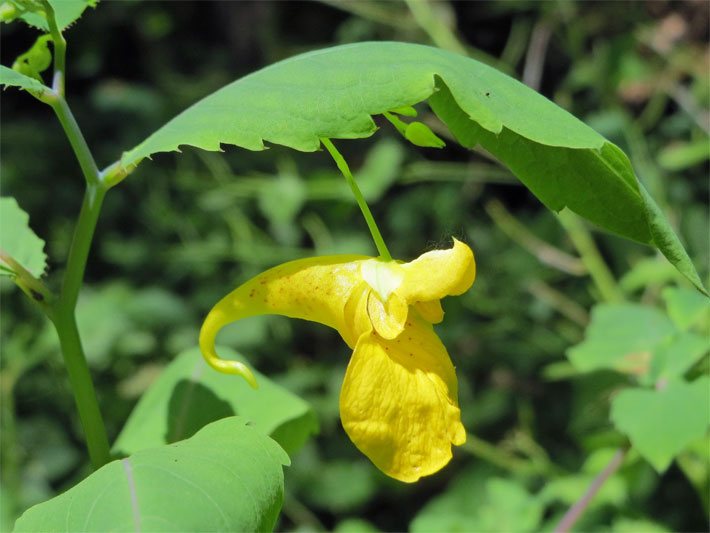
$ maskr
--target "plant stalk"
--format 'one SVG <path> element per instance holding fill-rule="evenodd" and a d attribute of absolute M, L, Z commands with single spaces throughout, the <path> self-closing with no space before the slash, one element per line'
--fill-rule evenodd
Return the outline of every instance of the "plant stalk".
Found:
<path fill-rule="evenodd" d="M 328 151 L 334 160 L 337 166 L 347 181 L 364 217 L 376 246 L 380 257 L 387 261 L 391 261 L 392 258 L 371 212 L 346 162 L 330 140 L 322 137 L 321 142 Z"/>
<path fill-rule="evenodd" d="M 74 312 L 57 312 L 53 322 L 58 335 L 63 356 L 81 423 L 84 430 L 89 456 L 95 470 L 111 461 L 108 439 L 102 415 L 99 408 L 95 390 L 81 342 Z"/>
<path fill-rule="evenodd" d="M 88 186 L 85 193 L 81 209 L 72 240 L 61 290 L 56 307 L 56 311 L 74 313 L 79 294 L 83 281 L 88 256 L 101 208 L 106 192 L 102 186 Z"/>
<path fill-rule="evenodd" d="M 111 460 L 106 428 L 100 411 L 94 386 L 82 345 L 75 314 L 76 305 L 83 280 L 90 248 L 107 187 L 77 122 L 64 97 L 66 73 L 66 42 L 56 22 L 54 10 L 48 0 L 40 0 L 45 10 L 49 31 L 54 44 L 54 75 L 53 88 L 34 96 L 52 107 L 69 141 L 86 182 L 86 188 L 80 213 L 76 224 L 59 295 L 55 298 L 40 282 L 27 273 L 19 271 L 22 276 L 18 283 L 33 301 L 40 303 L 43 310 L 56 329 L 79 416 L 85 435 L 89 455 L 93 466 L 96 470 Z"/>
<path fill-rule="evenodd" d="M 42 3 L 44 7 L 51 37 L 54 45 L 54 69 L 53 90 L 63 99 L 65 92 L 66 68 L 66 41 L 57 24 L 54 11 L 48 0 L 43 0 Z"/>
<path fill-rule="evenodd" d="M 61 95 L 57 94 L 56 97 L 49 99 L 48 103 L 53 109 L 64 130 L 78 161 L 85 179 L 88 185 L 99 185 L 101 182 L 100 174 L 92 154 L 76 120 L 66 101 Z"/>
<path fill-rule="evenodd" d="M 571 239 L 600 294 L 604 302 L 621 302 L 625 299 L 612 274 L 602 257 L 589 232 L 577 216 L 567 209 L 558 212 L 558 220 L 566 231 Z"/>
<path fill-rule="evenodd" d="M 107 189 L 101 179 L 97 165 L 74 116 L 65 99 L 55 87 L 55 93 L 48 102 L 54 110 L 72 147 L 86 182 L 86 189 L 69 252 L 60 294 L 52 306 L 50 317 L 56 329 L 79 415 L 85 435 L 90 458 L 94 468 L 98 468 L 110 461 L 109 445 L 104 422 L 99 408 L 95 390 L 82 345 L 76 321 L 75 312 L 80 290 L 82 286 L 88 257 L 98 219 Z"/>
<path fill-rule="evenodd" d="M 107 435 L 104 422 L 98 404 L 96 394 L 80 338 L 75 315 L 75 309 L 83 279 L 90 248 L 106 190 L 101 185 L 88 185 L 74 233 L 60 294 L 53 308 L 51 317 L 59 338 L 61 348 L 81 422 L 85 433 L 88 450 L 93 466 L 97 469 L 111 460 Z"/>
<path fill-rule="evenodd" d="M 605 482 L 609 478 L 615 473 L 622 464 L 628 449 L 626 448 L 620 448 L 614 455 L 609 463 L 604 469 L 593 481 L 585 493 L 567 512 L 554 530 L 554 533 L 568 533 L 584 512 Z"/>

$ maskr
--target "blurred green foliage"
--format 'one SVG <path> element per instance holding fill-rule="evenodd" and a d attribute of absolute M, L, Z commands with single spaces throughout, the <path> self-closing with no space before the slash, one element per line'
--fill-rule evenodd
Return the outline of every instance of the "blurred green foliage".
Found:
<path fill-rule="evenodd" d="M 576 359 L 590 343 L 607 341 L 610 332 L 596 340 L 595 327 L 609 310 L 602 297 L 566 228 L 506 172 L 483 153 L 467 151 L 450 142 L 444 151 L 407 146 L 387 121 L 372 139 L 338 144 L 356 174 L 394 256 L 407 260 L 456 236 L 472 243 L 480 272 L 471 292 L 446 302 L 447 319 L 438 329 L 458 369 L 463 422 L 473 436 L 444 471 L 415 485 L 401 485 L 380 474 L 348 441 L 338 422 L 338 393 L 349 353 L 332 330 L 269 316 L 231 327 L 219 341 L 238 349 L 265 375 L 311 403 L 319 418 L 320 434 L 305 445 L 286 470 L 286 497 L 278 530 L 551 530 L 625 440 L 609 419 L 612 405 L 631 394 L 652 394 L 661 370 L 642 357 L 631 366 L 648 362 L 655 379 L 600 360 L 580 368 Z M 68 29 L 68 98 L 101 167 L 107 164 L 194 101 L 254 69 L 305 50 L 368 39 L 422 42 L 464 52 L 526 81 L 627 151 L 637 173 L 677 229 L 703 279 L 708 280 L 708 144 L 710 81 L 707 74 L 708 4 L 700 2 L 389 2 L 348 0 L 339 2 L 104 2 Z M 275 146 L 261 152 L 158 154 L 110 194 L 100 220 L 79 309 L 80 327 L 111 438 L 117 437 L 138 399 L 180 352 L 195 345 L 200 320 L 211 305 L 237 283 L 277 263 L 305 255 L 374 252 L 357 207 L 327 154 L 300 154 Z M 70 487 L 89 472 L 82 441 L 53 331 L 5 278 L 0 278 L 2 305 L 0 530 L 8 530 L 21 511 Z M 20 91 L 6 91 L 3 100 L 0 170 L 3 196 L 13 195 L 30 215 L 30 226 L 46 243 L 50 274 L 64 262 L 83 187 L 78 168 L 51 112 Z M 668 469 L 658 474 L 645 459 L 644 447 L 632 450 L 576 526 L 579 530 L 648 531 L 705 529 L 708 509 L 708 436 L 686 445 Z M 647 248 L 597 232 L 593 241 L 628 314 L 612 317 L 632 343 L 639 312 L 660 324 L 633 349 L 662 351 L 676 332 L 708 339 L 708 321 L 676 272 Z M 37 34 L 19 24 L 3 25 L 0 60 L 6 66 L 32 47 Z M 683 386 L 709 371 L 707 348 L 672 370 Z M 449 137 L 422 105 L 419 117 L 446 141 Z M 613 416 L 615 425 L 635 442 L 641 432 Z M 613 356 L 601 345 L 594 353 Z"/>

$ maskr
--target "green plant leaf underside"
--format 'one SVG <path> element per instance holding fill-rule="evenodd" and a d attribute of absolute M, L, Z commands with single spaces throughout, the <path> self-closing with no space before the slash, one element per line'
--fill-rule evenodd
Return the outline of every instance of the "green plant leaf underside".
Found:
<path fill-rule="evenodd" d="M 29 226 L 29 216 L 19 206 L 14 198 L 4 196 L 0 201 L 0 251 L 8 255 L 37 279 L 45 273 L 47 259 L 44 249 L 44 241 L 37 236 Z M 0 275 L 16 276 L 23 273 L 15 272 L 12 264 L 8 264 L 0 257 Z"/>
<path fill-rule="evenodd" d="M 372 116 L 426 101 L 465 147 L 481 146 L 505 164 L 547 207 L 557 212 L 566 207 L 613 233 L 659 248 L 672 264 L 705 293 L 701 280 L 677 236 L 637 179 L 625 154 L 595 131 L 530 88 L 500 72 L 470 58 L 427 46 L 390 42 L 371 42 L 340 46 L 303 54 L 280 62 L 231 83 L 190 107 L 122 156 L 121 163 L 128 171 L 151 154 L 178 150 L 183 144 L 217 152 L 224 143 L 252 150 L 263 150 L 265 141 L 303 151 L 317 151 L 322 138 L 355 139 L 371 136 L 377 129 Z"/>
<path fill-rule="evenodd" d="M 114 451 L 123 454 L 131 454 L 140 450 L 178 441 L 190 437 L 203 426 L 221 418 L 237 415 L 249 421 L 254 428 L 273 438 L 289 453 L 294 453 L 301 447 L 309 436 L 318 430 L 318 422 L 315 414 L 306 402 L 254 370 L 260 389 L 254 390 L 243 380 L 237 377 L 220 373 L 207 366 L 199 350 L 195 348 L 184 352 L 174 359 L 158 379 L 141 398 L 114 445 Z M 236 352 L 220 346 L 220 354 L 229 358 L 238 358 Z"/>
<path fill-rule="evenodd" d="M 206 426 L 193 437 L 178 443 L 139 452 L 126 459 L 111 462 L 63 494 L 29 509 L 17 520 L 15 531 L 68 531 L 77 532 L 100 531 L 263 531 L 273 529 L 283 500 L 283 465 L 289 463 L 289 458 L 275 442 L 249 426 L 243 418 L 230 417 Z"/>

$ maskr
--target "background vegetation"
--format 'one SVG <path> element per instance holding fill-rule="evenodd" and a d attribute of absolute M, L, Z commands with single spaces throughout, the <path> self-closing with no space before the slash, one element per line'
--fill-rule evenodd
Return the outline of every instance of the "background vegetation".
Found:
<path fill-rule="evenodd" d="M 286 473 L 286 497 L 279 530 L 493 530 L 551 529 L 625 440 L 609 421 L 610 398 L 635 378 L 609 370 L 579 373 L 565 355 L 582 340 L 594 304 L 619 298 L 664 310 L 664 288 L 686 282 L 654 251 L 551 214 L 505 170 L 484 155 L 450 144 L 444 151 L 407 146 L 385 121 L 374 138 L 338 144 L 354 169 L 394 256 L 408 260 L 457 236 L 472 243 L 480 273 L 470 293 L 446 302 L 447 321 L 438 330 L 457 365 L 464 425 L 473 436 L 444 471 L 415 485 L 402 485 L 383 476 L 351 445 L 339 424 L 337 399 L 349 353 L 334 331 L 270 316 L 232 326 L 220 341 L 241 350 L 257 368 L 313 404 L 322 429 L 294 458 Z M 346 1 L 338 2 L 103 2 L 66 32 L 70 48 L 69 100 L 101 168 L 198 98 L 253 70 L 306 50 L 361 40 L 399 40 L 432 44 L 471 55 L 525 81 L 602 133 L 629 154 L 638 175 L 676 227 L 704 280 L 708 278 L 708 141 L 710 90 L 707 49 L 709 4 L 705 2 L 491 2 L 417 3 Z M 182 157 L 163 153 L 141 167 L 108 198 L 99 225 L 79 309 L 80 326 L 111 438 L 117 435 L 139 396 L 178 353 L 195 345 L 200 320 L 216 300 L 241 281 L 274 264 L 305 255 L 374 252 L 359 212 L 327 154 L 301 154 L 274 146 L 258 154 L 232 148 L 222 154 L 186 150 Z M 7 530 L 22 510 L 73 485 L 90 471 L 53 330 L 19 292 L 2 279 L 2 488 L 0 528 Z M 64 262 L 83 186 L 75 160 L 51 111 L 17 90 L 3 93 L 1 151 L 2 193 L 17 197 L 56 265 Z M 661 476 L 634 451 L 599 494 L 577 527 L 586 530 L 701 530 L 707 528 L 708 466 L 706 439 L 687 451 Z M 15 24 L 3 27 L 0 60 L 7 66 L 35 40 L 31 30 Z M 691 372 L 708 372 L 707 355 Z"/>

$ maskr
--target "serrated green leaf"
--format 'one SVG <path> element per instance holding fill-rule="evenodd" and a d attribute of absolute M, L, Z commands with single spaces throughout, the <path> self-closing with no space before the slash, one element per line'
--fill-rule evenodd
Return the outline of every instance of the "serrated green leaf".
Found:
<path fill-rule="evenodd" d="M 663 341 L 669 339 L 677 330 L 664 313 L 654 308 L 633 304 L 600 304 L 593 309 L 591 321 L 585 333 L 585 340 L 567 350 L 567 356 L 578 371 L 587 372 L 602 369 L 609 369 L 641 376 L 647 373 L 650 369 L 654 351 Z"/>
<path fill-rule="evenodd" d="M 109 463 L 68 491 L 49 501 L 30 508 L 16 522 L 15 531 L 155 531 L 265 531 L 273 528 L 283 500 L 283 465 L 289 464 L 288 456 L 275 442 L 249 426 L 244 418 L 230 417 L 205 427 L 192 438 L 178 443 L 136 453 L 129 458 Z"/>
<path fill-rule="evenodd" d="M 95 7 L 98 0 L 49 0 L 55 14 L 55 20 L 60 31 L 64 30 L 79 18 L 83 13 L 87 7 Z M 28 12 L 19 17 L 29 25 L 46 32 L 49 31 L 47 20 L 43 14 L 36 12 Z"/>
<path fill-rule="evenodd" d="M 7 67 L 3 65 L 0 65 L 0 84 L 6 87 L 12 86 L 26 90 L 35 96 L 40 97 L 44 94 L 49 92 L 50 89 L 37 80 Z"/>
<path fill-rule="evenodd" d="M 704 376 L 691 383 L 679 381 L 670 382 L 663 388 L 657 390 L 627 389 L 621 392 L 613 399 L 611 409 L 611 420 L 619 431 L 628 436 L 635 449 L 659 472 L 665 471 L 677 454 L 681 452 L 692 442 L 704 436 L 710 423 L 710 377 Z"/>
<path fill-rule="evenodd" d="M 464 146 L 480 144 L 502 161 L 546 206 L 558 212 L 565 206 L 608 230 L 639 242 L 656 246 L 700 291 L 705 291 L 696 271 L 672 229 L 636 178 L 627 157 L 616 146 L 559 107 L 521 83 L 475 60 L 431 47 L 404 43 L 383 42 L 346 45 L 308 53 L 282 61 L 230 84 L 192 106 L 122 156 L 121 165 L 128 171 L 151 154 L 178 150 L 182 144 L 215 151 L 226 143 L 252 150 L 263 150 L 265 141 L 304 151 L 318 151 L 321 138 L 355 139 L 371 136 L 377 129 L 371 115 L 381 114 L 426 100 Z"/>
<path fill-rule="evenodd" d="M 21 18 L 24 15 L 28 13 L 41 13 L 45 10 L 40 0 L 3 0 L 0 4 L 0 12 L 2 15 L 1 21 L 5 23 L 9 23 Z"/>
<path fill-rule="evenodd" d="M 435 76 L 440 76 L 472 119 L 496 134 L 506 127 L 534 142 L 552 146 L 598 149 L 606 142 L 600 135 L 531 89 L 488 66 L 471 59 L 431 47 L 407 43 L 379 42 L 340 46 L 300 55 L 277 63 L 234 82 L 208 96 L 176 117 L 122 157 L 123 166 L 129 167 L 157 152 L 175 151 L 183 144 L 209 150 L 219 150 L 221 144 L 231 144 L 252 150 L 264 150 L 264 141 L 279 144 L 303 151 L 314 151 L 320 148 L 320 138 L 363 138 L 374 134 L 376 127 L 371 116 L 423 101 L 436 90 Z M 546 128 L 539 125 L 548 120 L 554 127 Z M 497 97 L 486 97 L 484 93 L 492 91 Z"/>
<path fill-rule="evenodd" d="M 703 320 L 707 320 L 710 315 L 710 299 L 694 291 L 680 287 L 668 287 L 663 290 L 662 296 L 666 304 L 667 310 L 669 315 L 679 329 L 686 330 Z"/>
<path fill-rule="evenodd" d="M 44 241 L 37 236 L 29 226 L 29 216 L 19 206 L 14 198 L 3 196 L 0 200 L 0 251 L 8 255 L 36 278 L 40 278 L 45 273 L 47 257 L 44 252 Z M 5 262 L 0 256 L 0 275 L 18 276 L 22 273 L 14 271 L 12 265 Z"/>
<path fill-rule="evenodd" d="M 117 453 L 130 454 L 140 450 L 173 442 L 189 437 L 206 424 L 224 417 L 236 414 L 250 421 L 254 428 L 273 438 L 289 453 L 297 451 L 309 436 L 317 431 L 318 423 L 314 413 L 306 402 L 254 370 L 259 386 L 258 390 L 251 389 L 243 380 L 217 372 L 206 365 L 199 350 L 195 348 L 182 353 L 174 360 L 141 398 L 115 443 L 114 449 Z M 239 358 L 235 352 L 226 348 L 220 348 L 220 354 L 226 357 Z"/>

